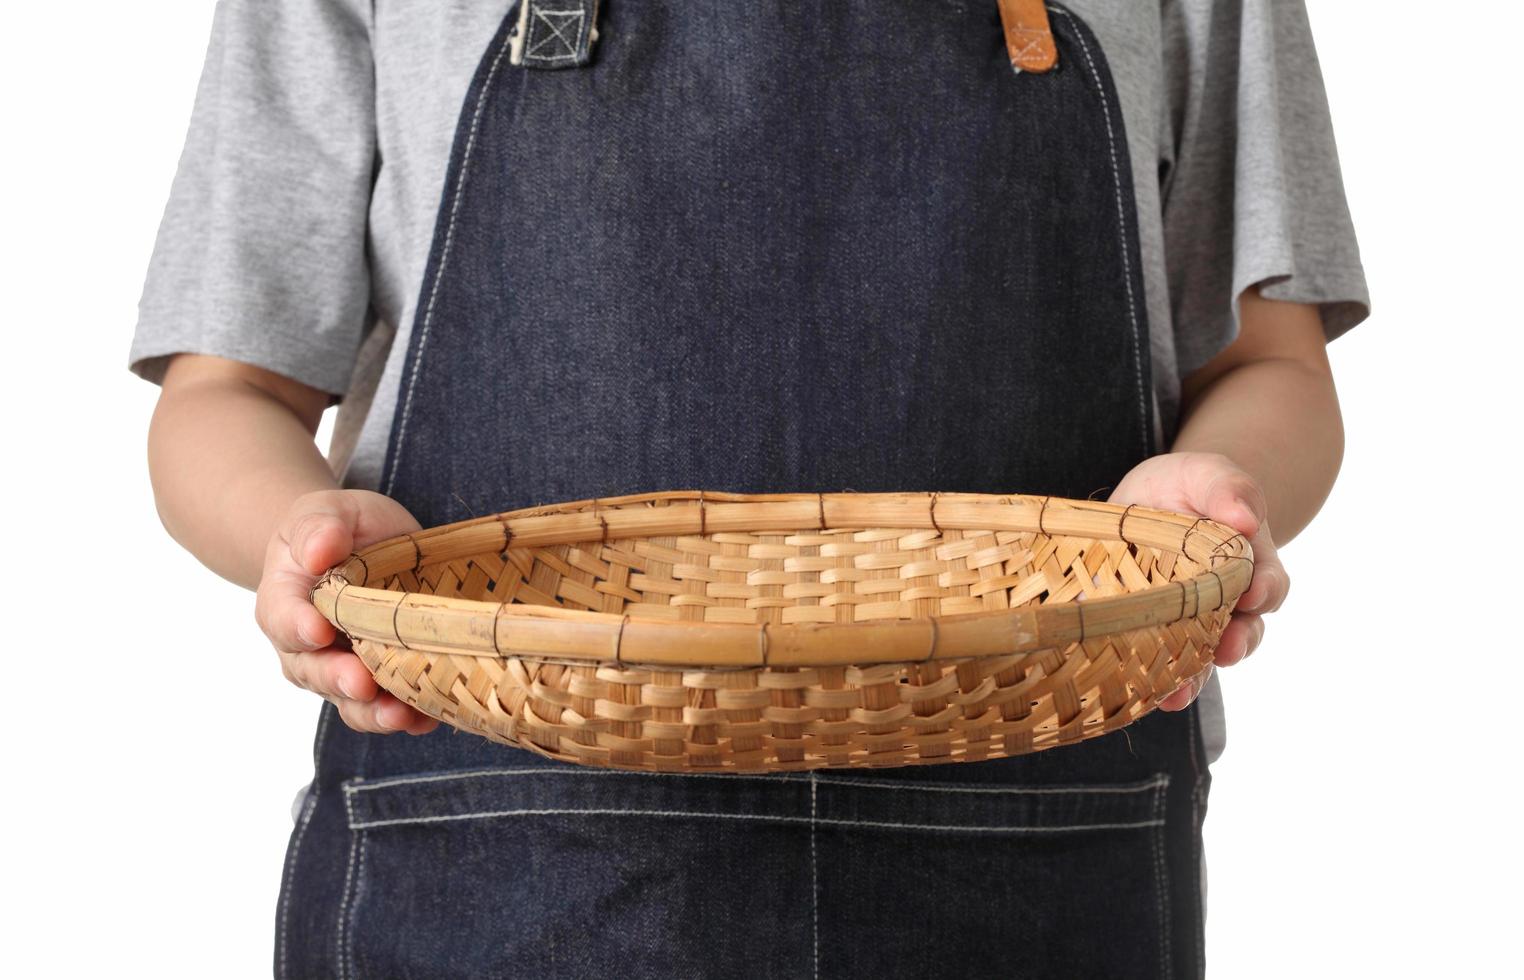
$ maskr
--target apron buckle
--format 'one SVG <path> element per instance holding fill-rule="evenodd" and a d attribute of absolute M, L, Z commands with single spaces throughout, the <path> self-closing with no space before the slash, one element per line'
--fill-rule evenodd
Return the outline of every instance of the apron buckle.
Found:
<path fill-rule="evenodd" d="M 599 0 L 521 0 L 519 14 L 510 49 L 510 63 L 519 67 L 549 69 L 577 67 L 589 63 L 592 43 L 597 39 L 596 24 Z"/>
<path fill-rule="evenodd" d="M 1058 55 L 1056 44 L 1051 28 L 1045 0 L 998 0 L 1004 34 L 1013 71 L 1046 72 L 1056 66 Z"/>

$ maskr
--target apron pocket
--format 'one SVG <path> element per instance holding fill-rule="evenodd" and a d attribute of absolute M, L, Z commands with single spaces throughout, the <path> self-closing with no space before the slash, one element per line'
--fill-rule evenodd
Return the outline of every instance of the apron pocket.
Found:
<path fill-rule="evenodd" d="M 1166 975 L 1168 896 L 1163 849 L 1165 775 L 1128 784 L 1040 787 L 875 778 L 873 774 L 726 775 L 637 773 L 549 763 L 536 757 L 523 767 L 352 780 L 343 785 L 351 851 L 339 930 L 340 959 L 345 976 L 727 977 L 1011 975 Z"/>
<path fill-rule="evenodd" d="M 1015 977 L 1086 976 L 1172 977 L 1165 830 L 1167 774 L 1137 783 L 1038 787 L 821 776 L 817 787 L 815 860 L 819 976 Z"/>

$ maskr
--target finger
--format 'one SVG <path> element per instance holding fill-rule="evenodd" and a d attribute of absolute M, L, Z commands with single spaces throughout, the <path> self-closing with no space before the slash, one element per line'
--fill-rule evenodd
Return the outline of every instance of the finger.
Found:
<path fill-rule="evenodd" d="M 1187 480 L 1187 492 L 1196 511 L 1251 538 L 1258 534 L 1267 517 L 1267 506 L 1262 489 L 1250 475 L 1222 457 L 1206 456 L 1196 465 L 1203 470 Z"/>
<path fill-rule="evenodd" d="M 1197 695 L 1192 681 L 1187 680 L 1176 691 L 1162 700 L 1159 704 L 1161 710 L 1172 712 L 1182 710 L 1189 706 Z"/>
<path fill-rule="evenodd" d="M 1235 613 L 1224 630 L 1213 656 L 1213 663 L 1220 667 L 1230 667 L 1240 662 L 1250 654 L 1263 634 L 1263 620 L 1258 615 Z"/>
<path fill-rule="evenodd" d="M 1260 614 L 1272 613 L 1280 608 L 1289 592 L 1290 581 L 1268 528 L 1264 528 L 1250 539 L 1250 545 L 1254 554 L 1254 569 L 1250 584 L 1234 607 L 1241 612 Z"/>
<path fill-rule="evenodd" d="M 437 721 L 403 703 L 390 694 L 382 691 L 373 701 L 366 703 L 344 699 L 335 701 L 341 717 L 349 727 L 357 731 L 375 734 L 388 734 L 404 731 L 414 734 L 422 734 L 437 727 Z"/>
<path fill-rule="evenodd" d="M 438 720 L 405 703 L 388 692 L 381 692 L 376 699 L 379 722 L 394 731 L 404 731 L 410 734 L 424 734 L 438 726 Z"/>
<path fill-rule="evenodd" d="M 359 507 L 352 496 L 340 493 L 320 493 L 301 500 L 303 511 L 276 535 L 285 544 L 291 563 L 315 577 L 353 552 L 355 526 L 358 520 Z"/>
<path fill-rule="evenodd" d="M 255 618 L 260 628 L 279 651 L 316 651 L 330 646 L 336 641 L 337 629 L 308 601 L 313 578 L 297 568 L 267 568 L 256 597 Z"/>
<path fill-rule="evenodd" d="M 377 711 L 375 703 L 366 703 L 345 699 L 337 699 L 335 702 L 341 718 L 348 727 L 358 732 L 373 734 L 389 734 L 393 729 L 382 725 L 377 718 Z"/>
<path fill-rule="evenodd" d="M 1262 642 L 1265 630 L 1265 625 L 1262 618 L 1258 617 L 1254 617 L 1254 631 L 1248 643 L 1244 657 L 1246 658 L 1252 655 L 1258 649 Z"/>
<path fill-rule="evenodd" d="M 1159 703 L 1159 710 L 1171 712 L 1182 710 L 1190 705 L 1193 695 L 1190 684 L 1185 684 Z"/>
<path fill-rule="evenodd" d="M 1204 488 L 1199 492 L 1198 511 L 1210 518 L 1233 528 L 1249 538 L 1254 560 L 1254 571 L 1249 587 L 1239 599 L 1236 608 L 1245 612 L 1260 614 L 1276 611 L 1289 591 L 1289 578 L 1282 564 L 1268 524 L 1267 506 L 1262 489 L 1248 474 L 1230 463 L 1219 460 L 1213 464 L 1214 469 L 1198 484 Z"/>
<path fill-rule="evenodd" d="M 1213 668 L 1209 663 L 1206 668 L 1187 680 L 1174 692 L 1159 702 L 1159 706 L 1162 710 L 1171 711 L 1179 711 L 1189 706 L 1200 694 L 1211 675 Z"/>
<path fill-rule="evenodd" d="M 402 731 L 415 721 L 418 712 L 388 692 L 382 691 L 371 704 L 376 725 L 385 731 Z"/>
<path fill-rule="evenodd" d="M 295 513 L 273 536 L 267 549 L 264 573 L 256 602 L 256 620 L 279 650 L 316 650 L 335 644 L 337 629 L 307 601 L 315 577 L 344 559 L 354 548 L 397 533 L 418 529 L 418 522 L 396 501 L 375 493 L 334 491 L 309 494 L 293 505 Z"/>
<path fill-rule="evenodd" d="M 378 699 L 369 703 L 339 698 L 336 703 L 341 717 L 347 726 L 356 731 L 373 734 L 389 734 L 397 729 L 386 722 L 380 711 L 382 702 Z"/>
<path fill-rule="evenodd" d="M 415 718 L 402 730 L 415 736 L 427 734 L 437 728 L 439 724 L 438 720 L 415 709 L 411 709 Z"/>
<path fill-rule="evenodd" d="M 331 645 L 337 630 L 309 603 L 308 596 L 316 575 L 349 553 L 356 507 L 344 494 L 311 494 L 297 502 L 302 513 L 282 524 L 270 541 L 255 607 L 256 621 L 278 650 L 311 651 Z"/>
<path fill-rule="evenodd" d="M 296 685 L 326 697 L 369 703 L 376 698 L 380 690 L 373 677 L 358 656 L 351 652 L 331 648 L 313 652 L 281 652 L 282 665 L 287 677 Z"/>

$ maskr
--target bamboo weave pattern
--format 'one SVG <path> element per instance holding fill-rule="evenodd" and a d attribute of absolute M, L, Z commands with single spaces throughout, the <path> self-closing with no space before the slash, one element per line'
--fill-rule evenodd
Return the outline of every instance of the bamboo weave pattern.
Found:
<path fill-rule="evenodd" d="M 974 761 L 1036 751 L 1115 730 L 1136 719 L 1206 665 L 1253 566 L 1246 541 L 1229 529 L 1193 517 L 1089 502 L 957 494 L 928 508 L 926 494 L 698 495 L 739 507 L 721 530 L 707 511 L 688 532 L 617 536 L 616 514 L 630 509 L 689 518 L 695 495 L 679 493 L 570 504 L 477 520 L 381 544 L 353 558 L 320 583 L 313 600 L 346 632 L 382 687 L 434 717 L 485 737 L 573 762 L 641 769 L 753 771 Z M 828 501 L 845 517 L 898 519 L 839 524 L 827 513 Z M 819 509 L 801 522 L 809 500 Z"/>

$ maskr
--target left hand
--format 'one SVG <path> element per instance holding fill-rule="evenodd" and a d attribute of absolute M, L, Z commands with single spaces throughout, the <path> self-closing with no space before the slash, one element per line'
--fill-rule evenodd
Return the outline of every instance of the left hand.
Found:
<path fill-rule="evenodd" d="M 1179 452 L 1150 457 L 1132 469 L 1107 499 L 1115 504 L 1133 504 L 1205 517 L 1231 527 L 1248 537 L 1253 552 L 1254 569 L 1250 586 L 1239 599 L 1213 656 L 1214 666 L 1232 666 L 1251 654 L 1262 640 L 1264 628 L 1263 616 L 1279 609 L 1289 591 L 1289 578 L 1282 564 L 1269 527 L 1264 493 L 1256 480 L 1226 456 L 1217 453 Z M 1211 673 L 1212 665 L 1158 703 L 1161 710 L 1178 711 L 1188 707 L 1199 695 Z"/>

